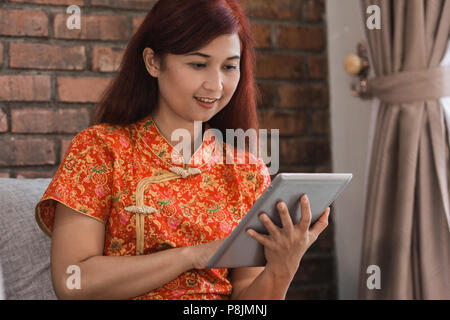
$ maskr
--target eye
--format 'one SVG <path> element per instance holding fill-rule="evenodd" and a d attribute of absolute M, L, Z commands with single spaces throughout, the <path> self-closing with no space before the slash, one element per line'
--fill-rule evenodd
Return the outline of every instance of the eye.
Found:
<path fill-rule="evenodd" d="M 201 69 L 207 66 L 205 65 L 207 64 L 195 63 L 190 63 L 190 65 L 194 67 L 196 69 Z"/>
<path fill-rule="evenodd" d="M 237 69 L 237 66 L 233 65 L 230 65 L 225 67 L 227 71 L 232 71 Z"/>
<path fill-rule="evenodd" d="M 198 63 L 190 63 L 191 66 L 195 69 L 202 69 L 206 67 L 206 64 Z M 224 67 L 226 71 L 232 71 L 237 69 L 237 66 L 233 65 L 229 65 Z"/>

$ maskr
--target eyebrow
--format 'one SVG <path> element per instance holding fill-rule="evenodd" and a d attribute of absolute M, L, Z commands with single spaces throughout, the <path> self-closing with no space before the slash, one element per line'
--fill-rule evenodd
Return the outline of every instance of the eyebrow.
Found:
<path fill-rule="evenodd" d="M 210 58 L 212 57 L 208 55 L 203 53 L 198 52 L 194 52 L 194 53 L 187 54 L 184 56 L 199 56 L 205 58 Z M 238 55 L 234 56 L 233 56 L 226 59 L 227 60 L 241 59 L 240 58 L 240 56 Z"/>

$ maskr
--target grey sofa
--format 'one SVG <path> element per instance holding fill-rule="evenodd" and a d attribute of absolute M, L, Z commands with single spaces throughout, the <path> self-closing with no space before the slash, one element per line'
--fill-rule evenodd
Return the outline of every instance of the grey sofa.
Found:
<path fill-rule="evenodd" d="M 57 300 L 52 284 L 50 266 L 50 252 L 51 240 L 39 228 L 35 220 L 35 205 L 40 199 L 52 179 L 16 179 L 0 178 L 0 299 L 15 300 Z"/>

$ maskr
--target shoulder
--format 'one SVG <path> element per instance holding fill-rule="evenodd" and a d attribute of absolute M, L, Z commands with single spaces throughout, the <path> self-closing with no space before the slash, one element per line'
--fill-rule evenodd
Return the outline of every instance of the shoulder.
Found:
<path fill-rule="evenodd" d="M 241 178 L 245 180 L 254 182 L 257 186 L 261 184 L 271 180 L 271 177 L 268 169 L 263 159 L 250 152 L 246 150 L 241 150 L 228 144 L 229 143 L 224 143 L 223 160 L 226 167 L 230 166 L 234 172 L 238 174 Z M 232 160 L 230 163 L 230 158 Z"/>
<path fill-rule="evenodd" d="M 125 139 L 129 139 L 129 133 L 128 126 L 122 126 L 103 123 L 91 126 L 83 130 L 76 135 L 72 140 L 71 147 L 78 146 L 82 148 L 91 148 L 93 147 L 101 149 L 106 149 L 112 153 L 118 144 Z"/>
<path fill-rule="evenodd" d="M 227 162 L 224 163 L 229 164 L 238 165 L 247 170 L 253 168 L 259 170 L 261 166 L 265 166 L 263 159 L 248 151 L 239 149 L 223 141 L 223 147 L 224 161 L 227 159 L 233 159 L 233 163 Z M 226 159 L 225 157 L 226 154 Z"/>
<path fill-rule="evenodd" d="M 96 138 L 100 140 L 105 140 L 119 137 L 123 135 L 129 134 L 129 129 L 128 131 L 129 126 L 123 126 L 104 123 L 98 124 L 88 127 L 77 134 L 83 136 L 88 136 Z"/>
<path fill-rule="evenodd" d="M 236 176 L 240 186 L 245 190 L 244 193 L 252 194 L 252 198 L 251 203 L 253 203 L 264 191 L 271 183 L 271 177 L 268 169 L 263 159 L 246 150 L 240 150 L 224 142 L 224 151 L 223 153 L 227 155 L 227 158 L 235 154 L 234 163 L 230 164 L 225 163 L 225 167 L 229 166 Z M 240 159 L 242 159 L 238 162 L 235 162 Z"/>

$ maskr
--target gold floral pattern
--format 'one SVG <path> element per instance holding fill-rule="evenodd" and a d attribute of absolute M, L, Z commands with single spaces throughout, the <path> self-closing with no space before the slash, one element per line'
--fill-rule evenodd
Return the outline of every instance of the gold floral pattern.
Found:
<path fill-rule="evenodd" d="M 161 135 L 151 118 L 149 115 L 130 126 L 95 125 L 84 130 L 74 137 L 58 169 L 40 201 L 36 205 L 36 219 L 41 229 L 51 238 L 56 202 L 60 202 L 78 212 L 104 223 L 106 234 L 103 254 L 110 256 L 127 256 L 136 255 L 136 218 L 134 213 L 128 212 L 124 208 L 134 205 L 136 200 L 135 192 L 138 182 L 144 178 L 167 173 L 170 167 L 183 165 L 171 161 L 182 157 Z M 145 205 L 156 208 L 156 212 L 145 216 L 144 225 L 144 255 L 177 247 L 193 246 L 213 241 L 228 236 L 271 182 L 267 167 L 262 160 L 247 152 L 238 152 L 223 142 L 223 153 L 216 152 L 218 147 L 214 138 L 206 139 L 206 133 L 201 145 L 191 158 L 188 167 L 200 169 L 203 173 L 148 185 L 144 193 Z M 227 269 L 194 269 L 186 272 L 167 284 L 134 299 L 228 299 L 232 290 Z M 245 163 L 228 164 L 225 160 L 226 153 L 245 158 Z M 205 130 L 211 127 L 206 123 Z"/>

